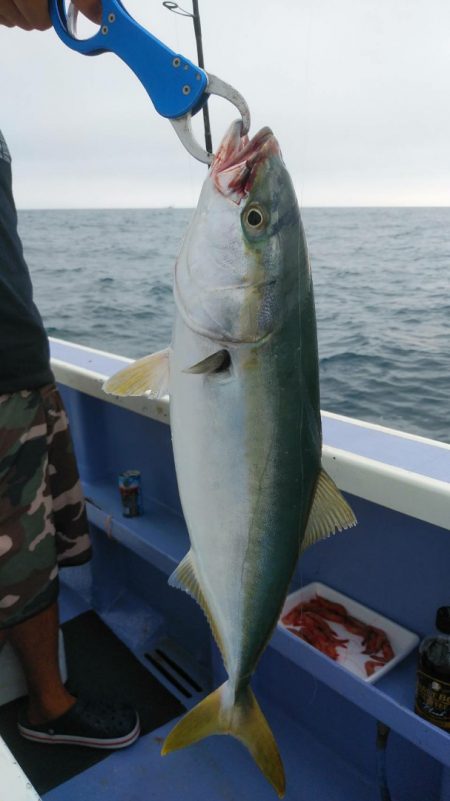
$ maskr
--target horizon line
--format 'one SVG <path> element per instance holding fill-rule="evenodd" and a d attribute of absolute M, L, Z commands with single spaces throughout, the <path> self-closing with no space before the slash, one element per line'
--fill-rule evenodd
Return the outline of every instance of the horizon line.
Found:
<path fill-rule="evenodd" d="M 177 206 L 169 204 L 160 206 L 82 206 L 64 207 L 16 207 L 18 212 L 25 211 L 27 212 L 36 211 L 124 211 L 176 210 L 193 210 L 197 206 Z M 392 205 L 327 205 L 299 205 L 300 211 L 308 209 L 331 209 L 335 210 L 376 209 L 450 209 L 450 204 L 446 205 L 441 204 L 437 205 Z"/>

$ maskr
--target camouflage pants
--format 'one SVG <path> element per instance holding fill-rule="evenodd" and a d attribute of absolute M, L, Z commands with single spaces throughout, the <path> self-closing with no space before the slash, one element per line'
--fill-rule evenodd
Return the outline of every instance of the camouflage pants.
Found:
<path fill-rule="evenodd" d="M 84 502 L 65 412 L 57 388 L 50 385 L 37 390 L 17 392 L 0 396 L 0 629 L 12 626 L 40 612 L 55 601 L 58 593 L 58 566 L 81 564 L 89 559 L 91 551 Z"/>

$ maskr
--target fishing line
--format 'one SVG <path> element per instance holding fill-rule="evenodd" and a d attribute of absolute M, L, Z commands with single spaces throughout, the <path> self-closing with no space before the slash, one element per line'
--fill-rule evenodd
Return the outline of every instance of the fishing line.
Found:
<path fill-rule="evenodd" d="M 173 19 L 173 23 L 174 37 L 176 45 L 176 49 L 179 53 L 181 49 L 180 46 L 180 38 L 179 34 L 178 21 L 175 19 Z M 176 3 L 169 2 L 169 0 L 165 0 L 162 4 L 166 9 L 171 11 L 175 11 L 174 7 L 178 7 Z M 189 16 L 189 12 L 182 12 L 181 8 L 180 11 L 174 12 L 180 15 L 185 16 Z"/>
<path fill-rule="evenodd" d="M 306 11 L 305 38 L 305 51 L 303 67 L 303 73 L 305 90 L 304 94 L 303 103 L 304 113 L 302 121 L 303 137 L 303 147 L 300 148 L 302 155 L 300 159 L 300 165 L 303 160 L 303 165 L 300 171 L 302 178 L 300 183 L 299 194 L 299 206 L 302 212 L 304 205 L 303 198 L 305 193 L 304 188 L 306 182 L 305 175 L 306 166 L 309 160 L 308 153 L 310 138 L 309 122 L 310 116 L 308 109 L 310 106 L 310 73 L 311 51 L 311 44 L 312 12 L 311 3 L 307 4 Z"/>
<path fill-rule="evenodd" d="M 386 748 L 390 730 L 388 726 L 380 721 L 377 721 L 377 733 L 376 748 L 377 757 L 376 761 L 377 767 L 377 773 L 380 796 L 380 801 L 391 801 L 391 797 L 387 781 L 386 758 Z"/>
<path fill-rule="evenodd" d="M 191 200 L 187 200 L 182 202 L 181 206 L 190 205 L 190 207 L 195 208 L 197 204 L 198 198 L 194 188 L 194 180 L 191 159 L 187 159 L 186 166 L 188 176 L 188 180 L 184 182 L 186 189 L 189 185 L 189 193 Z M 192 16 L 191 12 L 183 9 L 175 2 L 171 2 L 171 0 L 164 0 L 161 5 L 167 10 L 173 12 L 176 16 L 188 17 Z M 172 23 L 175 48 L 178 53 L 185 49 L 181 47 L 180 41 L 181 39 L 180 33 L 179 22 L 174 15 L 172 19 Z"/>
<path fill-rule="evenodd" d="M 318 681 L 314 674 L 310 674 L 313 684 L 313 691 L 310 696 L 307 702 L 306 706 L 310 706 L 314 704 L 317 695 L 318 687 Z M 301 555 L 300 557 L 299 564 L 296 573 L 297 577 L 298 575 L 299 586 L 298 588 L 300 589 L 305 586 L 305 582 L 302 570 L 301 563 Z"/>
<path fill-rule="evenodd" d="M 192 0 L 193 9 L 192 13 L 181 7 L 177 3 L 170 0 L 163 0 L 163 6 L 168 10 L 180 16 L 191 18 L 193 22 L 196 42 L 198 66 L 202 69 L 205 70 L 202 35 L 201 24 L 198 0 Z M 209 154 L 213 154 L 211 131 L 208 105 L 207 101 L 202 107 L 204 127 L 204 133 L 206 150 Z"/>
<path fill-rule="evenodd" d="M 193 11 L 191 12 L 183 8 L 177 3 L 172 0 L 163 0 L 162 5 L 168 10 L 179 16 L 192 19 L 193 23 L 197 49 L 197 58 L 199 67 L 204 70 L 204 61 L 202 35 L 198 0 L 192 0 Z M 208 153 L 213 153 L 211 131 L 208 104 L 207 102 L 202 106 L 205 143 L 206 149 Z M 188 166 L 190 190 L 192 199 L 191 206 L 195 208 L 197 201 L 197 193 L 194 189 L 194 181 L 191 161 Z M 180 50 L 179 45 L 178 26 L 175 20 L 176 39 L 177 49 Z"/>

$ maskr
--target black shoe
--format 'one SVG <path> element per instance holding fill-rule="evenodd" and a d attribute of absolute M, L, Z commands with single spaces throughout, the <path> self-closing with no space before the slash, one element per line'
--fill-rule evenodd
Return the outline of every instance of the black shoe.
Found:
<path fill-rule="evenodd" d="M 138 715 L 131 707 L 104 701 L 88 701 L 79 698 L 71 708 L 60 717 L 39 725 L 29 724 L 23 711 L 19 717 L 18 728 L 20 733 L 24 738 L 37 742 L 47 744 L 74 745 L 104 749 L 119 749 L 131 745 L 140 735 L 140 724 Z"/>

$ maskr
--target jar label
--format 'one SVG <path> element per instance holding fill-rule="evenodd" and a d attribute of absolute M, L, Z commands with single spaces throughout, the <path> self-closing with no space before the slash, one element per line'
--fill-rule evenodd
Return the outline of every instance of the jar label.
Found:
<path fill-rule="evenodd" d="M 417 675 L 417 682 L 415 712 L 427 720 L 442 728 L 450 731 L 450 684 L 418 670 Z"/>

